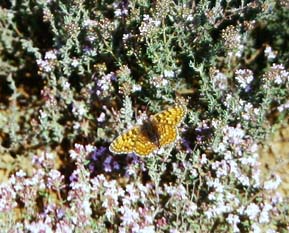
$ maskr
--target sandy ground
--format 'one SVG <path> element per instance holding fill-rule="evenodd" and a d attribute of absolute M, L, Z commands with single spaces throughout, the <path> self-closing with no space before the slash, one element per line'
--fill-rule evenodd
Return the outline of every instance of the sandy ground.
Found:
<path fill-rule="evenodd" d="M 272 175 L 277 174 L 281 178 L 282 182 L 279 187 L 277 191 L 281 193 L 283 197 L 289 201 L 289 126 L 279 128 L 271 138 L 266 141 L 262 147 L 260 147 L 260 151 L 259 153 L 262 171 L 263 178 L 268 178 Z"/>

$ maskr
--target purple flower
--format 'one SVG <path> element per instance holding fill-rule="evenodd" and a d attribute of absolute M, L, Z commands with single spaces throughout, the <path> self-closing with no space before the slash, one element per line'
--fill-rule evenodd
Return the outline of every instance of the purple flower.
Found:
<path fill-rule="evenodd" d="M 98 148 L 95 149 L 93 154 L 91 158 L 92 158 L 93 161 L 95 161 L 99 159 L 104 153 L 105 152 L 107 151 L 107 147 L 101 146 L 102 147 Z"/>

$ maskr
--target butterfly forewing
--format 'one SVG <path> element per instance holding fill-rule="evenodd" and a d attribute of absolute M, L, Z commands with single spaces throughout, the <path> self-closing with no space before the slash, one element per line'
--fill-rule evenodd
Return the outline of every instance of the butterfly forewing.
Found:
<path fill-rule="evenodd" d="M 154 120 L 160 124 L 169 124 L 174 126 L 175 127 L 179 125 L 182 121 L 184 117 L 186 114 L 186 108 L 185 106 L 177 105 L 179 106 L 175 106 L 152 116 L 153 121 Z"/>
<path fill-rule="evenodd" d="M 124 133 L 116 138 L 110 145 L 109 150 L 114 153 L 117 154 L 133 152 L 135 145 L 135 143 L 138 137 L 140 131 L 139 127 L 134 127 L 134 128 Z"/>
<path fill-rule="evenodd" d="M 132 129 L 121 135 L 114 140 L 111 144 L 109 148 L 110 151 L 116 154 L 127 153 L 134 152 L 139 155 L 141 156 L 145 156 L 149 154 L 157 148 L 156 146 L 143 135 L 140 129 L 140 127 L 136 127 Z"/>

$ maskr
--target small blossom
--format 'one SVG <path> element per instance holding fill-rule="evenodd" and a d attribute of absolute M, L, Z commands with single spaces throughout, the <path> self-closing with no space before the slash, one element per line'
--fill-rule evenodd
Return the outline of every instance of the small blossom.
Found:
<path fill-rule="evenodd" d="M 133 93 L 139 91 L 143 90 L 142 89 L 142 86 L 141 85 L 133 84 L 132 87 L 132 91 Z"/>
<path fill-rule="evenodd" d="M 231 160 L 232 160 L 233 156 L 232 157 L 232 152 L 227 150 L 227 151 L 224 152 L 224 159 L 228 161 Z M 219 143 L 222 144 L 224 143 Z"/>
<path fill-rule="evenodd" d="M 32 233 L 37 233 L 42 232 L 49 233 L 53 233 L 52 226 L 48 223 L 42 222 L 44 221 L 38 220 L 40 221 L 30 223 L 25 225 L 26 230 L 27 230 Z"/>
<path fill-rule="evenodd" d="M 85 149 L 87 153 L 90 153 L 95 151 L 95 147 L 93 145 L 89 144 L 87 145 L 85 145 Z"/>
<path fill-rule="evenodd" d="M 212 74 L 210 74 L 212 81 L 213 84 L 215 88 L 217 88 L 221 90 L 226 90 L 228 87 L 228 80 L 227 76 L 223 73 L 216 69 L 211 69 L 210 72 Z"/>
<path fill-rule="evenodd" d="M 239 124 L 236 128 L 228 126 L 227 126 L 223 129 L 224 135 L 223 141 L 227 143 L 225 144 L 232 144 L 237 145 L 242 144 L 245 134 L 244 130 L 242 130 L 240 125 Z"/>
<path fill-rule="evenodd" d="M 47 51 L 45 54 L 44 58 L 48 60 L 53 60 L 57 59 L 56 51 L 54 50 L 49 50 L 51 51 Z"/>
<path fill-rule="evenodd" d="M 164 77 L 172 78 L 176 75 L 175 74 L 173 71 L 169 70 L 164 70 Z"/>
<path fill-rule="evenodd" d="M 40 119 L 44 119 L 43 120 L 47 118 L 48 116 L 46 112 L 40 109 L 39 111 L 40 117 Z"/>
<path fill-rule="evenodd" d="M 9 183 L 1 183 L 0 186 L 0 210 L 2 213 L 5 212 L 9 212 L 16 207 L 17 207 L 16 197 L 16 193 L 12 187 Z"/>
<path fill-rule="evenodd" d="M 248 216 L 250 220 L 254 221 L 255 220 L 257 216 L 260 212 L 259 206 L 254 203 L 250 203 L 249 206 L 248 205 L 245 211 L 245 212 Z"/>
<path fill-rule="evenodd" d="M 202 154 L 201 157 L 200 163 L 202 164 L 206 164 L 208 161 L 206 155 L 207 154 Z"/>
<path fill-rule="evenodd" d="M 62 180 L 63 180 L 63 175 L 62 177 L 61 173 L 57 170 L 54 169 L 50 171 L 48 175 L 47 186 L 49 188 L 59 188 L 60 185 Z"/>
<path fill-rule="evenodd" d="M 85 215 L 89 216 L 93 213 L 92 212 L 90 205 L 91 205 L 89 201 L 86 199 L 82 201 L 82 210 L 84 211 Z"/>
<path fill-rule="evenodd" d="M 259 226 L 255 223 L 253 223 L 252 226 L 252 233 L 261 233 L 262 232 Z"/>
<path fill-rule="evenodd" d="M 95 162 L 97 160 L 102 156 L 103 156 L 106 151 L 107 151 L 107 147 L 102 146 L 98 148 L 94 148 L 93 155 L 92 153 L 92 158 Z"/>
<path fill-rule="evenodd" d="M 237 226 L 238 222 L 239 224 L 240 222 L 239 216 L 231 214 L 230 213 L 226 219 L 229 224 L 233 225 L 233 232 L 240 232 L 239 228 Z"/>
<path fill-rule="evenodd" d="M 282 203 L 283 199 L 281 194 L 278 192 L 276 192 L 272 198 L 272 204 L 276 205 L 280 203 Z"/>
<path fill-rule="evenodd" d="M 169 82 L 165 77 L 161 76 L 156 76 L 154 77 L 150 80 L 151 84 L 157 88 L 162 88 L 166 87 L 169 83 Z"/>
<path fill-rule="evenodd" d="M 83 26 L 86 27 L 94 27 L 98 25 L 97 21 L 89 19 L 87 19 L 83 21 Z"/>
<path fill-rule="evenodd" d="M 284 83 L 289 81 L 289 73 L 286 69 L 285 71 L 284 65 L 280 64 L 273 64 L 269 71 L 268 71 L 264 74 L 264 78 L 265 82 L 270 81 L 274 82 L 275 84 L 280 85 Z"/>
<path fill-rule="evenodd" d="M 187 15 L 189 16 L 185 19 L 189 22 L 192 22 L 194 18 L 193 15 L 189 14 L 191 15 Z"/>
<path fill-rule="evenodd" d="M 119 2 L 115 2 L 114 4 L 113 2 L 113 7 L 115 8 L 114 15 L 117 17 L 122 17 L 128 15 L 128 13 L 127 4 L 126 4 L 123 2 L 117 3 Z"/>
<path fill-rule="evenodd" d="M 253 74 L 251 70 L 246 69 L 244 70 L 238 70 L 234 73 L 238 76 L 235 77 L 240 86 L 245 89 L 253 80 L 254 79 Z"/>
<path fill-rule="evenodd" d="M 112 170 L 112 165 L 111 167 L 112 160 L 112 156 L 108 156 L 105 160 L 103 164 L 105 172 L 111 172 Z"/>
<path fill-rule="evenodd" d="M 192 216 L 197 210 L 197 205 L 195 203 L 191 202 L 190 201 L 186 208 L 186 213 L 188 216 Z"/>
<path fill-rule="evenodd" d="M 289 99 L 288 101 L 281 105 L 277 107 L 277 108 L 279 112 L 283 112 L 289 109 Z"/>
<path fill-rule="evenodd" d="M 54 50 L 50 50 L 52 51 L 48 51 L 45 53 L 44 60 L 40 59 L 38 59 L 36 60 L 37 64 L 39 67 L 39 69 L 43 71 L 48 73 L 52 71 L 53 70 L 56 63 L 57 58 L 56 51 Z"/>
<path fill-rule="evenodd" d="M 142 36 L 146 36 L 151 33 L 157 30 L 158 30 L 159 26 L 160 26 L 161 22 L 160 20 L 155 20 L 151 18 L 150 17 L 150 16 L 145 14 L 143 18 L 143 22 L 142 22 L 140 27 L 139 28 L 140 33 Z"/>
<path fill-rule="evenodd" d="M 219 179 L 214 179 L 212 180 L 208 180 L 207 183 L 208 186 L 211 187 L 215 188 L 217 192 L 222 193 L 224 191 L 224 187 L 222 183 L 221 183 Z"/>
<path fill-rule="evenodd" d="M 26 176 L 26 173 L 22 170 L 20 170 L 16 172 L 16 177 L 22 178 Z"/>
<path fill-rule="evenodd" d="M 77 67 L 79 65 L 79 61 L 75 58 L 74 57 L 71 63 L 72 68 L 73 67 Z"/>
<path fill-rule="evenodd" d="M 264 189 L 267 190 L 276 190 L 280 184 L 282 180 L 281 179 L 280 177 L 276 175 L 276 179 L 274 180 L 272 179 L 265 182 L 264 183 Z"/>
<path fill-rule="evenodd" d="M 248 177 L 242 174 L 238 176 L 237 177 L 237 178 L 242 185 L 245 186 L 249 187 L 250 183 L 250 181 Z"/>
<path fill-rule="evenodd" d="M 153 226 L 147 226 L 141 229 L 140 230 L 139 232 L 142 233 L 155 233 L 155 227 Z"/>
<path fill-rule="evenodd" d="M 267 60 L 274 60 L 276 57 L 276 51 L 275 53 L 272 49 L 272 47 L 268 46 L 267 45 L 264 51 L 265 56 L 269 59 Z"/>
<path fill-rule="evenodd" d="M 70 149 L 69 154 L 72 160 L 76 160 L 76 159 L 78 155 L 76 152 L 77 151 L 71 150 Z"/>
<path fill-rule="evenodd" d="M 112 79 L 113 81 L 116 77 L 115 78 L 115 73 L 111 72 L 111 73 L 105 75 L 100 78 L 96 79 L 96 84 L 97 88 L 96 93 L 98 95 L 107 95 L 111 89 L 112 87 Z"/>
<path fill-rule="evenodd" d="M 125 206 L 121 206 L 119 210 L 122 215 L 121 217 L 122 223 L 120 223 L 124 226 L 129 226 L 135 223 L 136 222 L 138 222 L 140 217 L 139 216 L 138 212 L 133 209 L 128 208 L 130 207 Z"/>
<path fill-rule="evenodd" d="M 79 117 L 80 118 L 81 118 L 86 115 L 87 115 L 87 111 L 88 112 L 86 104 L 82 102 L 76 102 L 73 104 L 72 111 L 74 114 L 74 115 Z"/>
<path fill-rule="evenodd" d="M 269 212 L 272 208 L 273 207 L 269 204 L 265 204 L 263 208 L 262 209 L 261 214 L 260 212 L 259 223 L 263 224 L 266 223 L 268 223 L 270 221 L 269 216 Z"/>
<path fill-rule="evenodd" d="M 132 37 L 132 34 L 130 33 L 126 34 L 123 34 L 122 40 L 125 42 Z"/>

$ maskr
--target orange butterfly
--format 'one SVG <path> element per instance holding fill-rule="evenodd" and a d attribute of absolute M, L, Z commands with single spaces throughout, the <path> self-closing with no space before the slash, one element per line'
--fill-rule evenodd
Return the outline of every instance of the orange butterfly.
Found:
<path fill-rule="evenodd" d="M 156 114 L 152 116 L 148 119 L 144 121 L 142 125 L 136 126 L 124 133 L 119 136 L 110 144 L 109 149 L 112 152 L 116 154 L 127 153 L 133 152 L 140 156 L 147 156 L 158 149 L 164 146 L 175 142 L 178 136 L 178 127 L 183 121 L 186 114 L 186 107 L 181 105 L 177 105 L 166 110 Z"/>

